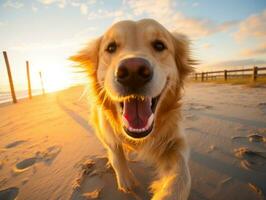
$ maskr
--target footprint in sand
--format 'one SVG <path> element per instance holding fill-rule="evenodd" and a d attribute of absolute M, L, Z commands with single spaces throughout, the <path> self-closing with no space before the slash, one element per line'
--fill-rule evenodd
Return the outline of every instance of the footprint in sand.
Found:
<path fill-rule="evenodd" d="M 249 141 L 252 142 L 266 142 L 266 138 L 265 138 L 262 136 L 258 134 L 252 134 L 248 136 Z"/>
<path fill-rule="evenodd" d="M 190 103 L 188 106 L 188 110 L 193 111 L 193 110 L 196 111 L 204 110 L 208 110 L 213 108 L 213 106 L 207 105 L 196 103 Z"/>
<path fill-rule="evenodd" d="M 0 199 L 3 200 L 15 200 L 19 192 L 19 189 L 16 187 L 10 187 L 12 188 L 8 188 L 0 191 Z"/>
<path fill-rule="evenodd" d="M 56 145 L 54 146 L 48 147 L 46 151 L 40 153 L 39 156 L 39 158 L 40 156 L 42 160 L 46 161 L 46 163 L 48 163 L 52 161 L 61 151 L 61 147 Z"/>
<path fill-rule="evenodd" d="M 32 158 L 28 158 L 21 161 L 16 164 L 16 166 L 12 169 L 13 175 L 17 175 L 29 169 L 31 169 L 29 168 L 37 162 L 37 158 L 35 157 L 30 157 Z"/>
<path fill-rule="evenodd" d="M 247 136 L 234 136 L 233 135 L 232 140 L 244 139 L 244 140 L 248 139 L 249 142 L 266 142 L 266 138 L 263 136 L 256 133 L 255 134 L 251 134 Z"/>
<path fill-rule="evenodd" d="M 27 170 L 36 163 L 39 162 L 43 161 L 48 164 L 52 164 L 51 163 L 54 159 L 60 152 L 62 147 L 54 145 L 56 146 L 54 146 L 48 147 L 45 151 L 41 152 L 36 152 L 35 156 L 30 158 L 25 159 L 17 163 L 13 170 L 14 175 L 16 175 Z"/>
<path fill-rule="evenodd" d="M 194 115 L 189 115 L 185 116 L 185 119 L 192 121 L 194 121 L 198 120 L 198 117 Z"/>
<path fill-rule="evenodd" d="M 147 177 L 151 175 L 151 169 L 146 168 L 139 162 L 129 162 L 129 165 L 134 174 L 138 177 L 136 177 L 139 181 L 141 180 L 141 187 L 137 187 L 130 193 L 123 193 L 117 189 L 117 184 L 115 174 L 106 157 L 93 157 L 79 165 L 80 171 L 79 177 L 74 181 L 73 186 L 73 192 L 71 198 L 73 200 L 98 199 L 107 200 L 111 199 L 122 200 L 130 199 L 134 200 L 145 199 L 151 199 L 150 194 L 146 191 L 148 191 L 148 184 L 151 180 Z"/>
<path fill-rule="evenodd" d="M 262 102 L 264 103 L 259 103 L 258 106 L 263 113 L 264 114 L 266 115 L 266 102 Z"/>
<path fill-rule="evenodd" d="M 234 151 L 236 157 L 240 159 L 241 159 L 241 167 L 245 168 L 243 169 L 258 171 L 256 172 L 266 173 L 266 152 L 259 152 L 253 151 L 247 148 L 243 147 L 236 149 Z"/>
<path fill-rule="evenodd" d="M 264 199 L 264 195 L 262 190 L 260 189 L 262 188 L 260 188 L 256 185 L 252 183 L 248 183 L 249 188 L 258 195 L 259 199 L 263 200 Z"/>
<path fill-rule="evenodd" d="M 5 148 L 12 148 L 17 146 L 21 144 L 27 142 L 24 140 L 19 140 L 14 142 L 13 142 L 6 145 Z"/>
<path fill-rule="evenodd" d="M 36 163 L 37 159 L 36 157 L 31 157 L 33 158 L 29 158 L 22 161 L 16 164 L 16 168 L 20 170 L 24 170 L 28 168 L 34 164 Z"/>

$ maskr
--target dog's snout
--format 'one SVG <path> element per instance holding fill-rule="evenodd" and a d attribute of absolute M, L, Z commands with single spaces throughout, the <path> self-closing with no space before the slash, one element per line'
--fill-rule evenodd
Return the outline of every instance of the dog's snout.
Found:
<path fill-rule="evenodd" d="M 128 58 L 121 61 L 116 71 L 116 80 L 124 86 L 126 86 L 132 88 L 137 88 L 143 86 L 152 79 L 153 75 L 153 70 L 151 65 L 147 60 L 143 58 L 139 58 L 135 57 L 136 58 Z"/>

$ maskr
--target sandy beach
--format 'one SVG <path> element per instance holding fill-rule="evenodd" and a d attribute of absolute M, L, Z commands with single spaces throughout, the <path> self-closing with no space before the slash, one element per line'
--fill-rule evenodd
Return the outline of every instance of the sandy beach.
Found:
<path fill-rule="evenodd" d="M 140 182 L 139 186 L 131 195 L 118 192 L 114 173 L 107 160 L 104 149 L 94 134 L 88 123 L 88 108 L 86 97 L 81 97 L 84 87 L 80 86 L 55 93 L 35 97 L 31 100 L 22 100 L 15 104 L 0 104 L 0 200 L 48 200 L 115 199 L 141 199 L 145 200 L 151 197 L 148 188 L 149 184 L 153 177 L 153 168 L 140 161 L 134 160 L 134 155 L 129 162 L 130 167 Z M 223 84 L 197 83 L 187 85 L 184 92 L 183 105 L 183 126 L 188 138 L 191 150 L 190 166 L 192 178 L 192 188 L 189 200 L 265 200 L 266 188 L 266 87 L 253 88 L 242 85 L 229 85 Z"/>

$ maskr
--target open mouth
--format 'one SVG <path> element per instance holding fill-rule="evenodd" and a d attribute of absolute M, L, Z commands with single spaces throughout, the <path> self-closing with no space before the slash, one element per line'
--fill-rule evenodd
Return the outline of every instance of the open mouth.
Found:
<path fill-rule="evenodd" d="M 122 116 L 123 128 L 126 133 L 130 136 L 134 138 L 142 138 L 146 136 L 153 130 L 154 120 L 154 115 L 159 98 L 159 96 L 155 98 L 146 97 L 142 98 L 130 98 L 120 103 L 120 105 L 122 109 Z"/>

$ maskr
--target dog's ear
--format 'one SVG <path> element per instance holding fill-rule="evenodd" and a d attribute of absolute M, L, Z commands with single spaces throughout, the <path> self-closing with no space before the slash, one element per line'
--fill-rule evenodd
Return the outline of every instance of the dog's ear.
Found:
<path fill-rule="evenodd" d="M 190 46 L 189 48 L 190 42 L 186 36 L 178 33 L 172 33 L 172 37 L 175 50 L 175 58 L 176 64 L 178 68 L 179 74 L 179 79 L 181 84 L 183 84 L 184 80 L 190 73 L 194 71 L 193 65 L 197 64 L 198 63 L 194 60 L 190 58 Z"/>
<path fill-rule="evenodd" d="M 81 67 L 87 72 L 90 74 L 91 74 L 95 73 L 97 68 L 98 64 L 99 51 L 102 38 L 103 37 L 100 37 L 88 43 L 85 48 L 84 48 L 77 53 L 77 54 L 70 57 L 69 60 L 79 63 L 80 67 Z"/>

